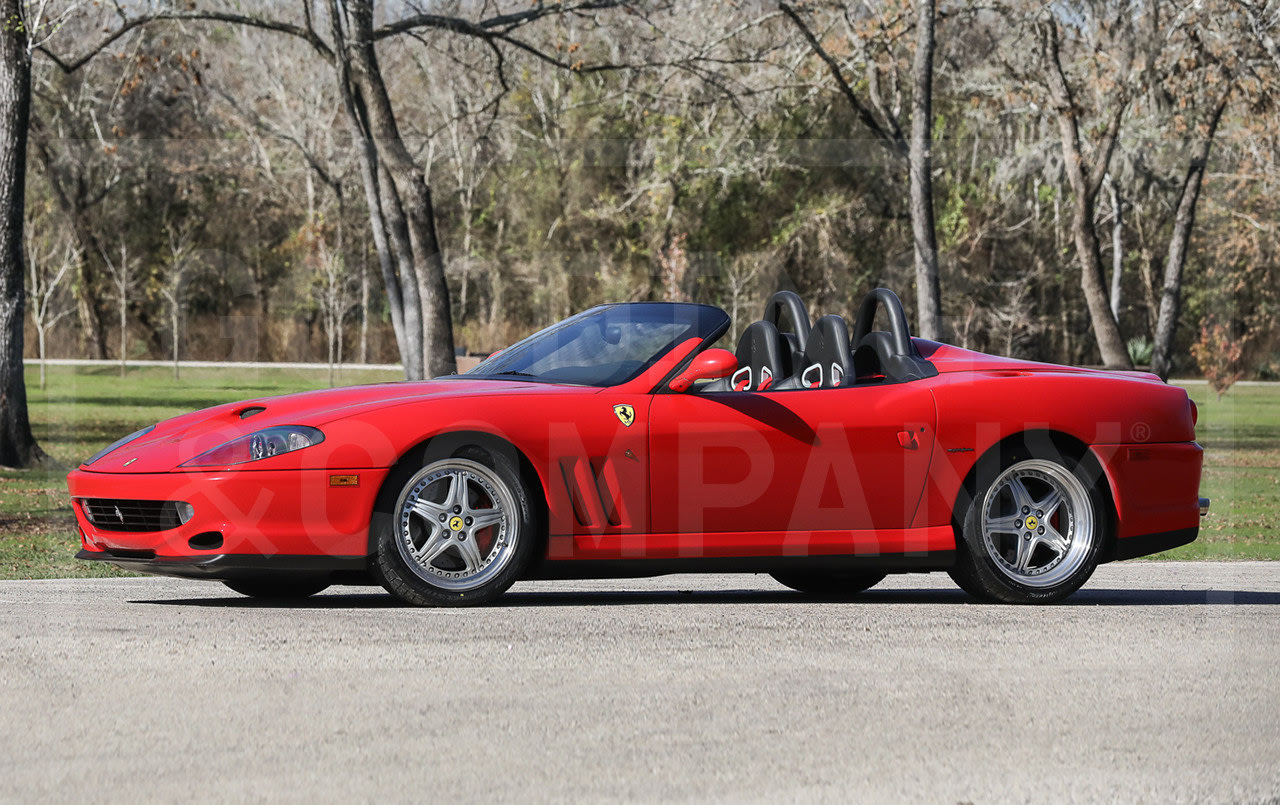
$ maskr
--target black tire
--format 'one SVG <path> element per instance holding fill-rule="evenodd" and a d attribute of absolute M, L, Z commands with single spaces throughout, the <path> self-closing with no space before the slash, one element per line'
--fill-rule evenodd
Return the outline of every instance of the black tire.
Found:
<path fill-rule="evenodd" d="M 885 579 L 888 573 L 869 571 L 783 571 L 769 574 L 778 582 L 794 590 L 807 594 L 824 598 L 852 596 L 871 588 Z"/>
<path fill-rule="evenodd" d="M 534 507 L 513 456 L 476 447 L 464 447 L 446 455 L 429 451 L 421 469 L 393 474 L 377 506 L 371 526 L 372 551 L 371 568 L 375 577 L 392 595 L 414 606 L 462 606 L 487 604 L 497 598 L 525 573 L 534 556 L 538 538 Z M 481 524 L 495 519 L 493 526 Z"/>
<path fill-rule="evenodd" d="M 320 592 L 330 586 L 328 580 L 276 578 L 272 579 L 254 579 L 224 580 L 223 583 L 232 590 L 243 595 L 257 599 L 282 601 L 304 599 Z"/>
<path fill-rule="evenodd" d="M 950 572 L 954 581 L 969 594 L 987 603 L 1044 604 L 1062 600 L 1080 588 L 1093 574 L 1112 531 L 1112 510 L 1099 471 L 1091 460 L 1081 463 L 1049 444 L 1013 447 L 983 459 L 978 468 L 973 491 L 964 511 L 956 565 Z"/>

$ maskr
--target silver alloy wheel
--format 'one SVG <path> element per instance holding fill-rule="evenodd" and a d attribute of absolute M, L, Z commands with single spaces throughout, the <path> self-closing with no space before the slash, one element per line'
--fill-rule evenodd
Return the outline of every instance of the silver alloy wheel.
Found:
<path fill-rule="evenodd" d="M 435 587 L 453 591 L 465 591 L 480 587 L 499 574 L 512 558 L 520 535 L 514 496 L 494 470 L 478 462 L 460 458 L 450 458 L 432 463 L 414 475 L 407 484 L 397 503 L 396 542 L 402 558 L 415 574 Z"/>
<path fill-rule="evenodd" d="M 982 537 L 987 553 L 1001 572 L 1014 581 L 1025 586 L 1041 588 L 1054 586 L 1071 578 L 1087 560 L 1097 534 L 1090 494 L 1075 473 L 1055 462 L 1038 459 L 1019 461 L 1003 471 L 990 488 L 982 502 Z"/>

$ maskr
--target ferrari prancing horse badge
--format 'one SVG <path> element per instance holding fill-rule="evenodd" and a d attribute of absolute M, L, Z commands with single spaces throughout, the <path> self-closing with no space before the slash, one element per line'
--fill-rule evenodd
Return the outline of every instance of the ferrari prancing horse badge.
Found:
<path fill-rule="evenodd" d="M 629 427 L 632 425 L 635 419 L 635 415 L 633 406 L 626 404 L 618 404 L 613 407 L 614 412 L 619 420 L 624 426 Z"/>

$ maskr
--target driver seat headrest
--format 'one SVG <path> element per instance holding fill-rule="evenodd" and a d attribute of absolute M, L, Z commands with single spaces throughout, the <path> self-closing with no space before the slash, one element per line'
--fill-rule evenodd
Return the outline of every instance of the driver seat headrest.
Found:
<path fill-rule="evenodd" d="M 771 322 L 757 321 L 748 326 L 740 338 L 735 352 L 739 367 L 730 378 L 729 388 L 736 391 L 763 391 L 769 389 L 776 382 L 786 377 L 783 349 L 784 343 L 782 336 Z"/>

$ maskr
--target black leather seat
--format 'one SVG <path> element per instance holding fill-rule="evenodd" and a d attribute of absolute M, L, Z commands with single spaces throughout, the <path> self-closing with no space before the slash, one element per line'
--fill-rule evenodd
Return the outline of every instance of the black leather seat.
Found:
<path fill-rule="evenodd" d="M 788 376 L 787 361 L 784 355 L 785 341 L 774 325 L 766 321 L 757 321 L 747 327 L 740 338 L 735 352 L 739 368 L 728 378 L 708 384 L 706 391 L 763 391 L 772 388 L 774 384 Z"/>
<path fill-rule="evenodd" d="M 845 320 L 837 315 L 824 315 L 814 324 L 809 334 L 804 356 L 805 366 L 781 384 L 781 388 L 834 388 L 840 386 L 845 378 L 853 375 L 853 357 L 849 349 L 849 331 Z"/>
<path fill-rule="evenodd" d="M 861 304 L 855 321 L 853 351 L 854 381 L 861 383 L 884 382 L 896 383 L 936 376 L 938 372 L 935 366 L 921 356 L 912 339 L 900 299 L 890 289 L 878 288 L 867 294 Z M 872 331 L 877 311 L 883 311 L 888 320 L 889 330 Z"/>
<path fill-rule="evenodd" d="M 892 335 L 883 331 L 875 331 L 867 334 L 853 352 L 853 365 L 856 382 L 863 383 L 879 382 L 885 379 L 893 356 Z"/>

